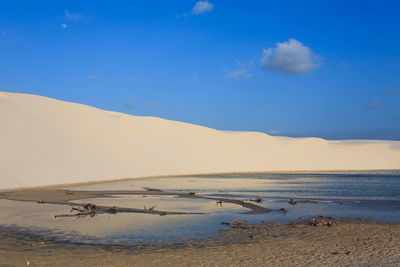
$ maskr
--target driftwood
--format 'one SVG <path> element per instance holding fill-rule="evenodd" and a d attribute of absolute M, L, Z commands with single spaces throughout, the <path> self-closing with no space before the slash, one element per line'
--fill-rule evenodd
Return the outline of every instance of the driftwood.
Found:
<path fill-rule="evenodd" d="M 294 205 L 298 204 L 299 203 L 318 203 L 318 201 L 308 200 L 299 200 L 295 201 L 294 199 L 290 199 L 288 202 L 289 204 Z"/>
<path fill-rule="evenodd" d="M 257 203 L 261 203 L 262 201 L 262 199 L 261 198 L 257 198 L 255 199 L 249 199 L 249 201 L 256 202 Z"/>
<path fill-rule="evenodd" d="M 200 213 L 182 212 L 166 211 L 162 211 L 156 210 L 156 206 L 154 205 L 149 208 L 148 209 L 145 205 L 143 209 L 127 208 L 121 208 L 114 206 L 110 207 L 106 206 L 97 206 L 91 203 L 86 204 L 75 204 L 75 206 L 72 206 L 70 212 L 78 212 L 74 214 L 67 214 L 55 215 L 55 218 L 64 217 L 75 217 L 80 218 L 88 216 L 93 217 L 99 214 L 105 214 L 128 213 L 146 213 L 163 216 L 170 215 L 174 215 L 197 214 L 202 214 Z"/>

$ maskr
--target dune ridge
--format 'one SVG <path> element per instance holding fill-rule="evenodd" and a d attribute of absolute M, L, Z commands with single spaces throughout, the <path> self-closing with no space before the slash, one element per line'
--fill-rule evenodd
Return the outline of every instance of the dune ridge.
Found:
<path fill-rule="evenodd" d="M 258 132 L 233 132 L 221 131 L 197 125 L 151 117 L 136 116 L 103 110 L 81 104 L 71 103 L 35 95 L 0 92 L 0 190 L 91 182 L 152 176 L 230 172 L 348 170 L 400 169 L 400 141 L 380 141 L 356 140 L 332 141 L 316 138 L 299 138 L 277 137 Z"/>

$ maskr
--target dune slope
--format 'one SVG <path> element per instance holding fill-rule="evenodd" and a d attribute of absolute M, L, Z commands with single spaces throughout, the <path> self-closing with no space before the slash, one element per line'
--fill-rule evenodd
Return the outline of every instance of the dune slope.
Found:
<path fill-rule="evenodd" d="M 323 170 L 359 170 L 382 169 L 400 169 L 400 142 L 392 141 L 331 141 L 315 138 L 298 138 L 276 137 L 256 132 L 226 132 L 190 124 L 151 117 L 134 116 L 102 110 L 79 104 L 65 102 L 40 96 L 0 92 L 0 189 L 8 189 L 87 182 L 162 175 L 227 172 Z"/>

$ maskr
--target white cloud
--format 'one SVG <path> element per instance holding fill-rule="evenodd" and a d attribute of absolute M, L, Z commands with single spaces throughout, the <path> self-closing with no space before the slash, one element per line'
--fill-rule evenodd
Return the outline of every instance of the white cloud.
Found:
<path fill-rule="evenodd" d="M 197 15 L 201 14 L 205 14 L 204 13 L 212 11 L 212 10 L 214 7 L 214 5 L 206 0 L 207 1 L 200 1 L 196 2 L 196 3 L 192 9 L 191 13 Z"/>
<path fill-rule="evenodd" d="M 79 20 L 83 18 L 83 15 L 80 13 L 69 13 L 69 11 L 67 10 L 65 10 L 65 14 L 64 15 L 66 19 L 73 20 Z"/>
<path fill-rule="evenodd" d="M 295 75 L 300 74 L 311 71 L 316 68 L 321 66 L 322 57 L 315 54 L 311 51 L 309 47 L 305 46 L 300 42 L 292 38 L 290 38 L 287 42 L 277 43 L 275 48 L 271 47 L 263 51 L 264 54 L 261 60 L 261 64 L 264 69 L 270 71 L 279 72 L 290 75 Z"/>
<path fill-rule="evenodd" d="M 223 69 L 226 73 L 225 77 L 228 78 L 238 79 L 239 78 L 249 78 L 253 76 L 252 70 L 250 68 L 253 64 L 253 62 L 251 61 L 247 64 L 245 64 L 241 62 L 238 60 L 235 61 L 239 67 L 234 69 L 234 70 Z"/>
<path fill-rule="evenodd" d="M 248 78 L 252 76 L 252 74 L 247 71 L 249 70 L 243 69 L 236 69 L 226 75 L 227 78 L 239 78 L 241 77 Z"/>
<path fill-rule="evenodd" d="M 66 27 L 67 29 L 67 24 L 61 24 L 61 27 L 65 29 Z"/>

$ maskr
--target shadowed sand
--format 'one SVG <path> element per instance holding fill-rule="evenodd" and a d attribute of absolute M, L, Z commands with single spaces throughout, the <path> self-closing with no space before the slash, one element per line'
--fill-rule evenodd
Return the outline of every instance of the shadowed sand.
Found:
<path fill-rule="evenodd" d="M 0 263 L 7 265 L 25 266 L 28 260 L 32 266 L 201 266 L 400 266 L 400 223 L 380 223 L 369 221 L 339 219 L 336 227 L 318 226 L 311 226 L 307 221 L 291 223 L 267 223 L 252 225 L 246 229 L 238 229 L 222 230 L 217 234 L 223 239 L 207 240 L 180 245 L 174 245 L 160 248 L 156 247 L 124 247 L 112 245 L 93 245 L 58 243 L 41 240 L 39 236 L 22 234 L 6 228 L 0 228 Z"/>

